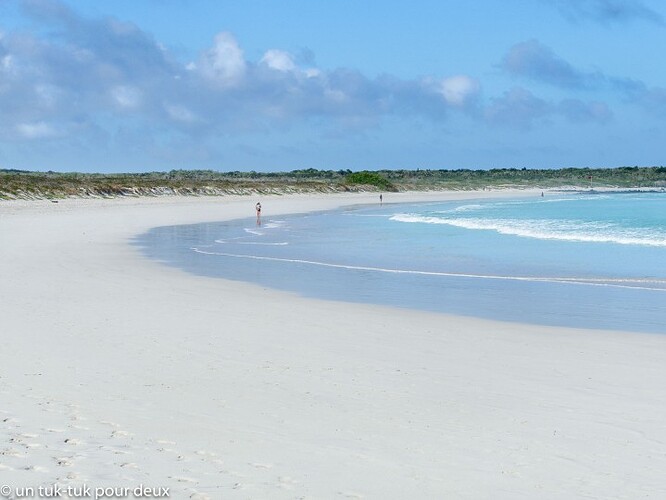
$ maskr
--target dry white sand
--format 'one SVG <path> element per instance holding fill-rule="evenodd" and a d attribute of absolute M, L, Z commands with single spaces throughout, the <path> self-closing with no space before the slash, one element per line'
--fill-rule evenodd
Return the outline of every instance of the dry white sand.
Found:
<path fill-rule="evenodd" d="M 253 216 L 254 198 L 218 199 L 67 200 L 62 202 L 0 202 L 0 484 L 12 488 L 57 484 L 122 487 L 168 487 L 172 498 L 424 498 L 479 499 L 666 498 L 666 336 L 530 326 L 357 304 L 313 300 L 252 285 L 193 276 L 142 257 L 129 238 L 153 226 Z M 333 207 L 359 202 L 376 202 L 375 195 L 263 197 L 265 216 Z M 426 195 L 420 197 L 489 196 L 485 193 Z M 415 197 L 387 195 L 388 201 Z"/>

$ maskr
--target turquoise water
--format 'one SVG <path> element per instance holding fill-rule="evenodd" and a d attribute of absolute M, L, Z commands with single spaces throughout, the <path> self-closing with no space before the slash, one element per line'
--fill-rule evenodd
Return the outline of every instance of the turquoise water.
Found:
<path fill-rule="evenodd" d="M 382 304 L 495 319 L 551 325 L 617 329 L 666 333 L 666 194 L 655 193 L 594 194 L 590 193 L 517 199 L 353 207 L 337 211 L 265 219 L 258 226 L 254 218 L 237 221 L 156 228 L 136 239 L 148 256 L 198 274 L 247 281 L 321 298 Z"/>

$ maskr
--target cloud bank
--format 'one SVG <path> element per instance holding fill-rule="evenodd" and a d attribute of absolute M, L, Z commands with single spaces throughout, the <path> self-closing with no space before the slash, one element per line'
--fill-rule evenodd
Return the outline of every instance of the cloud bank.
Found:
<path fill-rule="evenodd" d="M 155 40 L 136 26 L 113 19 L 91 20 L 82 18 L 62 4 L 51 0 L 28 0 L 23 3 L 26 14 L 49 29 L 50 35 L 10 33 L 0 38 L 0 136 L 14 140 L 59 137 L 88 130 L 107 131 L 122 123 L 157 129 L 169 127 L 180 133 L 226 134 L 280 125 L 295 120 L 322 118 L 340 127 L 347 123 L 373 123 L 388 115 L 419 115 L 442 118 L 451 112 L 469 113 L 480 91 L 480 83 L 468 75 L 402 80 L 388 76 L 372 79 L 353 69 L 341 68 L 326 71 L 310 66 L 300 67 L 290 53 L 274 48 L 268 49 L 258 61 L 248 61 L 238 40 L 229 32 L 220 32 L 195 61 L 179 61 Z"/>
<path fill-rule="evenodd" d="M 559 57 L 548 47 L 542 44 L 537 40 L 534 39 L 516 44 L 511 48 L 500 63 L 500 67 L 507 72 L 514 75 L 526 77 L 536 81 L 545 82 L 557 86 L 575 89 L 588 89 L 597 88 L 604 82 L 605 77 L 598 73 L 586 73 L 575 68 L 563 59 Z"/>
<path fill-rule="evenodd" d="M 612 111 L 605 103 L 598 101 L 585 101 L 578 99 L 569 98 L 556 102 L 543 99 L 536 96 L 528 90 L 522 87 L 514 87 L 498 98 L 494 98 L 484 111 L 484 118 L 492 125 L 526 130 L 530 129 L 539 122 L 554 118 L 563 118 L 572 123 L 580 123 L 591 122 L 604 123 L 609 121 L 612 117 Z"/>
<path fill-rule="evenodd" d="M 568 19 L 575 22 L 584 21 L 588 20 L 605 24 L 631 21 L 636 20 L 648 21 L 659 25 L 663 25 L 664 21 L 661 15 L 652 9 L 646 6 L 645 3 L 639 0 L 544 0 L 553 5 Z"/>
<path fill-rule="evenodd" d="M 588 92 L 595 91 L 605 91 L 614 93 L 625 102 L 640 106 L 653 114 L 666 115 L 666 89 L 659 87 L 649 87 L 643 82 L 630 78 L 608 75 L 600 71 L 585 71 L 575 67 L 535 39 L 513 45 L 500 62 L 499 67 L 505 72 L 515 77 L 542 83 L 562 89 Z M 613 116 L 607 105 L 596 101 L 584 103 L 575 99 L 565 99 L 553 109 L 559 109 L 562 115 L 574 121 L 593 121 L 606 122 Z M 493 109 L 497 107 L 497 102 L 515 102 L 516 115 L 508 122 L 515 123 L 526 123 L 520 117 L 531 116 L 530 123 L 538 116 L 537 110 L 538 106 L 528 104 L 526 96 L 518 100 L 517 93 L 512 100 L 509 93 L 494 103 L 489 112 L 493 117 Z M 532 109 L 532 113 L 525 113 L 525 107 Z"/>
<path fill-rule="evenodd" d="M 189 60 L 183 60 L 136 25 L 112 18 L 86 19 L 56 0 L 24 0 L 23 11 L 37 29 L 30 32 L 12 31 L 0 33 L 0 144 L 26 144 L 26 148 L 50 143 L 76 151 L 83 147 L 150 155 L 155 158 L 211 159 L 221 139 L 259 134 L 263 136 L 298 128 L 326 138 L 358 136 L 360 132 L 380 130 L 384 122 L 429 123 L 439 132 L 452 122 L 492 130 L 502 128 L 524 131 L 558 122 L 569 124 L 605 124 L 613 119 L 613 110 L 597 96 L 615 93 L 621 100 L 648 108 L 653 113 L 666 114 L 666 90 L 648 87 L 640 81 L 607 75 L 600 71 L 577 68 L 535 38 L 511 46 L 497 65 L 503 74 L 515 80 L 510 88 L 487 95 L 479 79 L 450 67 L 439 73 L 408 79 L 385 74 L 372 78 L 355 69 L 343 67 L 328 69 L 317 67 L 312 53 L 296 55 L 272 46 L 251 60 L 234 34 L 223 30 L 210 39 L 210 44 Z M 607 2 L 584 1 L 579 5 L 563 0 L 553 3 L 582 15 L 609 16 Z M 638 2 L 617 2 L 618 18 L 646 17 Z M 544 85 L 537 91 L 533 88 L 535 83 Z"/>

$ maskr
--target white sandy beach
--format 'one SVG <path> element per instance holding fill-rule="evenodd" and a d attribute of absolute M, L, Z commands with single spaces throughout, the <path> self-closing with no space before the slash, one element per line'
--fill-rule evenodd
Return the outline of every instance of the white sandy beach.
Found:
<path fill-rule="evenodd" d="M 446 499 L 609 499 L 666 498 L 666 336 L 626 332 L 591 331 L 505 323 L 383 307 L 309 299 L 248 284 L 195 276 L 144 258 L 129 239 L 151 227 L 253 216 L 254 197 L 178 198 L 0 202 L 0 486 L 16 488 L 51 484 L 128 487 L 168 487 L 172 498 L 252 499 L 409 498 Z M 377 201 L 374 194 L 262 197 L 265 217 Z M 491 192 L 385 195 L 385 202 L 489 196 Z"/>

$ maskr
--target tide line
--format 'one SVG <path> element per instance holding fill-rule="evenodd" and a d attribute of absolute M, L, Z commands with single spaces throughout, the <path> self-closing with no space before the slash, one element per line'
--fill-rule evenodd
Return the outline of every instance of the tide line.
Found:
<path fill-rule="evenodd" d="M 263 256 L 217 252 L 208 252 L 192 246 L 193 251 L 201 254 L 237 258 L 302 264 L 341 269 L 388 273 L 393 274 L 404 274 L 461 278 L 532 282 L 543 282 L 621 288 L 637 290 L 645 290 L 666 292 L 666 280 L 662 280 L 615 278 L 586 278 L 564 277 L 540 277 L 492 275 L 411 270 L 395 269 L 365 266 L 358 266 L 321 262 L 302 259 L 293 259 Z M 625 283 L 648 283 L 665 286 L 664 288 L 644 286 L 632 286 Z"/>

